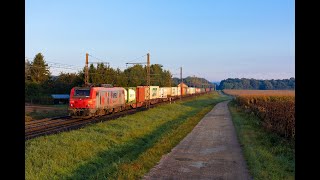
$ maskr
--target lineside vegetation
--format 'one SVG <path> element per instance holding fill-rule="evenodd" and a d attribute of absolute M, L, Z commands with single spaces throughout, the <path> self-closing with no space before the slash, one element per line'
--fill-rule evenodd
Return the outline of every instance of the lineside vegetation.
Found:
<path fill-rule="evenodd" d="M 188 100 L 171 104 L 162 105 L 152 109 L 114 120 L 94 124 L 78 130 L 52 135 L 37 138 L 26 141 L 25 146 L 25 165 L 26 179 L 139 179 L 153 167 L 160 160 L 162 155 L 169 153 L 172 148 L 177 145 L 212 108 L 217 103 L 227 99 L 227 97 L 223 97 L 214 92 L 209 94 L 198 97 Z"/>
<path fill-rule="evenodd" d="M 286 90 L 283 91 L 279 90 L 274 91 L 244 90 L 224 90 L 224 93 L 236 96 L 235 97 L 235 102 L 246 112 L 250 112 L 254 114 L 261 119 L 261 122 L 264 128 L 286 138 L 295 139 L 295 96 L 294 91 L 290 91 Z"/>
<path fill-rule="evenodd" d="M 240 142 L 248 167 L 250 173 L 254 179 L 295 179 L 295 144 L 294 140 L 282 137 L 275 133 L 266 130 L 262 125 L 262 121 L 258 117 L 253 114 L 247 113 L 242 110 L 244 109 L 237 105 L 235 101 L 231 101 L 229 104 L 229 108 L 232 116 L 233 123 L 234 123 L 238 138 Z"/>

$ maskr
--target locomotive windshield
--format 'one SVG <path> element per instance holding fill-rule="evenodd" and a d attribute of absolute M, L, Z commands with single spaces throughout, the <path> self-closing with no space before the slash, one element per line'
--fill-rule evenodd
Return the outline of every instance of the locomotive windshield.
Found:
<path fill-rule="evenodd" d="M 90 89 L 76 89 L 74 92 L 74 96 L 77 97 L 89 97 L 90 95 Z"/>

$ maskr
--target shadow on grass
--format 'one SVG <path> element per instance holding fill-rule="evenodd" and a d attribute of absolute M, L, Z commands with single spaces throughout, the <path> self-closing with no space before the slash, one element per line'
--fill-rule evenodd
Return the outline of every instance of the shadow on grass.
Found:
<path fill-rule="evenodd" d="M 132 140 L 127 142 L 122 145 L 119 145 L 108 150 L 98 154 L 92 159 L 84 164 L 80 166 L 71 174 L 66 177 L 68 179 L 97 179 L 116 178 L 117 174 L 117 170 L 118 166 L 122 163 L 129 163 L 137 159 L 139 156 L 141 154 L 153 146 L 164 135 L 172 130 L 172 129 L 177 127 L 189 118 L 199 112 L 197 107 L 196 109 L 189 112 L 173 120 L 167 122 L 160 126 L 153 132 L 143 137 Z"/>

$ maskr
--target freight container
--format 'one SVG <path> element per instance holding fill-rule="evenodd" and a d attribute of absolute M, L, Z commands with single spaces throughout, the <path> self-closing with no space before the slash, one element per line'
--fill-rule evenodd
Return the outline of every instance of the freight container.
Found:
<path fill-rule="evenodd" d="M 160 87 L 159 90 L 159 98 L 167 98 L 167 88 L 163 87 Z"/>
<path fill-rule="evenodd" d="M 201 94 L 201 89 L 199 88 L 195 88 L 195 93 L 199 94 L 200 92 Z"/>
<path fill-rule="evenodd" d="M 136 101 L 136 87 L 125 87 L 126 92 L 125 90 L 126 103 L 135 103 Z"/>
<path fill-rule="evenodd" d="M 201 93 L 204 93 L 205 92 L 205 88 L 200 88 Z"/>
<path fill-rule="evenodd" d="M 182 95 L 183 96 L 187 94 L 187 88 L 185 87 L 181 89 L 181 87 L 178 87 L 178 96 Z"/>
<path fill-rule="evenodd" d="M 159 97 L 159 86 L 150 86 L 150 88 L 147 87 L 149 86 L 139 86 L 137 87 L 141 87 L 145 89 L 145 100 L 154 99 L 160 98 Z M 150 95 L 150 99 L 149 96 L 149 94 Z M 150 91 L 150 94 L 149 93 Z"/>
<path fill-rule="evenodd" d="M 139 104 L 140 103 L 145 101 L 145 87 L 141 86 L 138 86 L 136 89 L 136 100 Z"/>
<path fill-rule="evenodd" d="M 159 98 L 159 86 L 150 86 L 150 99 L 155 99 Z"/>
<path fill-rule="evenodd" d="M 171 96 L 172 92 L 172 87 L 162 87 L 166 89 L 167 95 L 167 96 Z"/>
<path fill-rule="evenodd" d="M 171 87 L 171 96 L 174 96 L 172 97 L 180 95 L 180 92 L 178 92 L 178 87 Z M 180 88 L 179 89 L 180 91 Z"/>
<path fill-rule="evenodd" d="M 179 96 L 182 91 L 182 96 L 186 95 L 187 93 L 187 87 L 183 87 L 181 91 L 181 87 L 178 87 Z"/>
<path fill-rule="evenodd" d="M 187 90 L 187 94 L 192 95 L 190 94 L 195 94 L 195 88 L 193 87 L 188 87 Z"/>

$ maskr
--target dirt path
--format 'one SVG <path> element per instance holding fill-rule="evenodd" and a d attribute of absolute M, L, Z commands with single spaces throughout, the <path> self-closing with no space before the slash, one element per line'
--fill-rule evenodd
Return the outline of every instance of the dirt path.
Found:
<path fill-rule="evenodd" d="M 242 154 L 240 146 L 237 139 L 236 134 L 227 105 L 229 101 L 225 101 L 216 105 L 195 127 L 170 153 L 162 157 L 158 165 L 153 168 L 144 178 L 147 179 L 231 179 L 229 180 L 238 179 L 244 180 L 247 179 L 251 179 L 248 172 L 245 161 Z"/>

